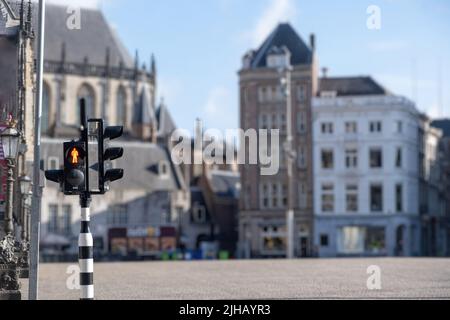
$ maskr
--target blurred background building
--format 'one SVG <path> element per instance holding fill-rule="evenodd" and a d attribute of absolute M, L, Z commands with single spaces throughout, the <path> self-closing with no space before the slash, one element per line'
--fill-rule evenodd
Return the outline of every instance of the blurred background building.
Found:
<path fill-rule="evenodd" d="M 286 140 L 287 132 L 286 98 L 283 93 L 281 82 L 283 75 L 280 71 L 284 66 L 277 57 L 282 53 L 286 54 L 287 65 L 292 67 L 292 92 L 290 96 L 292 103 L 293 148 L 297 155 L 297 159 L 293 174 L 295 185 L 291 195 L 294 204 L 294 249 L 296 257 L 305 257 L 312 254 L 313 227 L 312 132 L 311 125 L 312 121 L 311 100 L 317 89 L 317 63 L 315 53 L 315 38 L 312 34 L 308 46 L 289 24 L 280 24 L 269 36 L 257 50 L 251 50 L 244 56 L 239 74 L 240 106 L 240 125 L 243 130 L 254 129 L 280 129 L 280 173 L 274 176 L 261 176 L 259 165 L 241 165 L 241 181 L 242 185 L 239 222 L 241 250 L 248 257 L 283 257 L 286 253 L 286 210 L 288 203 L 287 173 L 285 151 L 281 147 Z"/>
<path fill-rule="evenodd" d="M 313 100 L 314 155 L 315 243 L 320 257 L 385 255 L 394 256 L 405 256 L 418 255 L 420 251 L 419 189 L 419 129 L 421 125 L 421 116 L 411 101 L 390 93 L 370 77 L 353 77 L 331 78 L 321 78 L 319 96 Z"/>

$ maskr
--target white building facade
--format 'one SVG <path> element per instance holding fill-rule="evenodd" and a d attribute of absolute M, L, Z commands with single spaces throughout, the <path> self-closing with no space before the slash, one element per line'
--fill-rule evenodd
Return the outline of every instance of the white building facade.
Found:
<path fill-rule="evenodd" d="M 314 193 L 315 228 L 314 235 L 315 247 L 320 257 L 352 256 L 411 256 L 420 254 L 419 183 L 419 114 L 413 103 L 404 98 L 391 95 L 384 91 L 370 78 L 322 80 L 320 97 L 313 99 Z M 355 88 L 365 83 L 364 89 L 355 92 L 341 90 L 343 81 Z"/>

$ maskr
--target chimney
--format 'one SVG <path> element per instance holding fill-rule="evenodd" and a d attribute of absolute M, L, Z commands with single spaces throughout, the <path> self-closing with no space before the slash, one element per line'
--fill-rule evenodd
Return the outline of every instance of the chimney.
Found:
<path fill-rule="evenodd" d="M 313 32 L 310 36 L 310 46 L 312 51 L 315 52 L 316 50 L 316 42 L 315 35 Z"/>
<path fill-rule="evenodd" d="M 329 69 L 327 67 L 323 67 L 322 70 L 322 76 L 323 78 L 327 78 L 328 77 L 328 73 Z"/>

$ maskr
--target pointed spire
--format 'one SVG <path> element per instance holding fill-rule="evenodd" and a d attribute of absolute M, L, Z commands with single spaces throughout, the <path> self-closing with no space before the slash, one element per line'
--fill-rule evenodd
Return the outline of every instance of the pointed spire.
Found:
<path fill-rule="evenodd" d="M 137 49 L 135 52 L 135 70 L 138 70 L 139 68 L 139 54 Z"/>
<path fill-rule="evenodd" d="M 154 54 L 152 54 L 151 57 L 151 68 L 150 70 L 153 76 L 154 75 L 155 77 L 156 73 L 156 63 Z"/>

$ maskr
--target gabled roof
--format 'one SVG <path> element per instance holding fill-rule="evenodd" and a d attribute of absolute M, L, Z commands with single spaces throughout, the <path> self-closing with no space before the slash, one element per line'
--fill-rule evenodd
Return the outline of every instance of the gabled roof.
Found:
<path fill-rule="evenodd" d="M 158 135 L 163 137 L 170 136 L 177 128 L 169 110 L 166 105 L 162 102 L 156 112 L 156 117 L 158 125 Z"/>
<path fill-rule="evenodd" d="M 115 32 L 109 25 L 101 11 L 96 9 L 81 8 L 80 23 L 80 29 L 70 30 L 67 26 L 68 15 L 66 6 L 51 4 L 46 4 L 46 19 L 45 60 L 60 62 L 63 43 L 66 47 L 65 53 L 67 62 L 76 63 L 83 63 L 85 57 L 88 57 L 89 63 L 95 65 L 105 65 L 106 55 L 108 47 L 110 52 L 110 62 L 111 66 L 119 66 L 121 60 L 126 68 L 134 68 L 134 62 Z M 37 31 L 38 13 L 37 3 L 33 3 L 33 22 L 34 30 Z M 9 2 L 13 11 L 19 16 L 20 8 L 20 1 L 16 0 Z M 25 7 L 27 10 L 28 4 Z"/>
<path fill-rule="evenodd" d="M 450 119 L 438 119 L 440 120 L 436 120 L 431 123 L 431 126 L 439 129 L 443 131 L 443 132 L 444 137 L 450 137 Z"/>
<path fill-rule="evenodd" d="M 357 77 L 331 77 L 321 78 L 319 81 L 319 95 L 323 92 L 336 92 L 337 96 L 347 96 L 370 95 L 387 95 L 390 93 L 379 84 L 370 76 L 361 76 Z"/>
<path fill-rule="evenodd" d="M 283 23 L 278 25 L 276 29 L 271 33 L 258 50 L 254 53 L 251 65 L 252 68 L 261 68 L 266 67 L 267 56 L 272 49 L 286 47 L 291 52 L 291 65 L 311 64 L 313 56 L 312 51 L 305 43 L 289 23 Z"/>
<path fill-rule="evenodd" d="M 216 170 L 211 170 L 209 178 L 211 187 L 213 191 L 217 196 L 222 197 L 235 198 L 239 198 L 240 190 L 240 174 L 228 171 Z"/>

